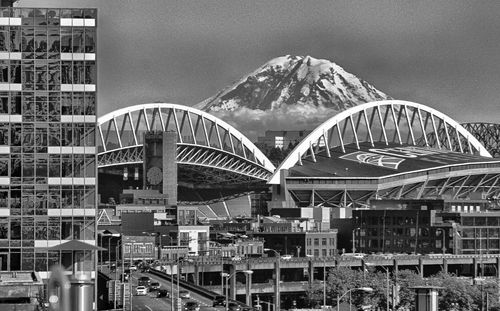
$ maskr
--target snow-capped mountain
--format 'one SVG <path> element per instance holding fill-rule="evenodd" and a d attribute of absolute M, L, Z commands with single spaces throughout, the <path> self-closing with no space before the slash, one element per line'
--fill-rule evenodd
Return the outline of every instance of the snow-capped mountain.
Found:
<path fill-rule="evenodd" d="M 253 72 L 245 76 L 239 81 L 224 89 L 214 96 L 198 104 L 196 108 L 206 111 L 217 116 L 230 123 L 246 134 L 251 136 L 255 131 L 289 129 L 311 129 L 338 112 L 362 103 L 391 98 L 368 83 L 347 72 L 343 68 L 328 60 L 316 59 L 309 56 L 292 56 L 288 55 L 271 60 Z"/>

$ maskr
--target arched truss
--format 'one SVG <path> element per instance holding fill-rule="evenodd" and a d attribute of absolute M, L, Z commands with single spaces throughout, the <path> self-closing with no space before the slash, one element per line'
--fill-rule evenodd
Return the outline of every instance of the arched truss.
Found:
<path fill-rule="evenodd" d="M 491 158 L 491 155 L 477 139 L 458 123 L 441 112 L 427 106 L 411 102 L 396 100 L 388 100 L 362 104 L 341 112 L 326 121 L 310 133 L 305 139 L 300 142 L 281 164 L 270 179 L 269 184 L 279 184 L 281 169 L 288 169 L 297 164 L 302 165 L 302 160 L 307 158 L 315 162 L 317 154 L 322 153 L 330 157 L 330 148 L 339 147 L 345 152 L 344 146 L 348 144 L 355 144 L 359 147 L 360 142 L 368 142 L 372 144 L 376 142 L 395 143 L 419 146 L 426 146 L 466 153 L 477 154 Z M 443 131 L 445 135 L 437 135 Z"/>
<path fill-rule="evenodd" d="M 463 123 L 462 126 L 478 139 L 494 158 L 500 158 L 500 124 L 492 123 Z"/>
<path fill-rule="evenodd" d="M 99 149 L 98 166 L 102 167 L 143 163 L 143 147 L 144 133 L 151 131 L 175 131 L 177 135 L 177 163 L 181 165 L 203 167 L 211 171 L 224 171 L 231 174 L 240 176 L 242 180 L 267 180 L 275 170 L 274 166 L 256 146 L 235 128 L 221 120 L 209 114 L 194 108 L 185 106 L 165 103 L 154 103 L 133 106 L 117 110 L 98 118 L 99 142 Z"/>

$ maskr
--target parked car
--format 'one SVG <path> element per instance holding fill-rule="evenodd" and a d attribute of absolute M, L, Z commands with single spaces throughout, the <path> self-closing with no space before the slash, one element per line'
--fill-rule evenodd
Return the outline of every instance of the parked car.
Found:
<path fill-rule="evenodd" d="M 138 279 L 138 285 L 147 286 L 149 286 L 151 282 L 151 279 L 150 278 L 146 276 L 143 276 Z"/>
<path fill-rule="evenodd" d="M 144 286 L 137 286 L 136 289 L 136 295 L 147 295 L 147 288 Z"/>
<path fill-rule="evenodd" d="M 285 260 L 289 260 L 292 259 L 293 255 L 285 254 L 286 255 L 281 255 L 281 259 Z"/>
<path fill-rule="evenodd" d="M 158 290 L 161 286 L 162 285 L 158 282 L 151 282 L 149 286 L 150 291 L 154 291 Z"/>
<path fill-rule="evenodd" d="M 157 298 L 170 298 L 170 292 L 168 290 L 164 289 L 159 289 L 157 292 Z"/>
<path fill-rule="evenodd" d="M 225 296 L 219 295 L 218 295 L 214 297 L 213 302 L 213 307 L 221 306 L 225 306 L 226 299 Z"/>
<path fill-rule="evenodd" d="M 228 310 L 231 311 L 241 311 L 241 306 L 238 304 L 234 302 L 229 302 L 228 306 Z"/>
<path fill-rule="evenodd" d="M 129 267 L 130 271 L 137 271 L 137 266 L 136 265 L 132 265 Z"/>
<path fill-rule="evenodd" d="M 184 306 L 184 311 L 199 311 L 200 309 L 200 304 L 194 301 L 187 301 Z"/>
<path fill-rule="evenodd" d="M 182 298 L 186 299 L 190 298 L 190 292 L 186 290 L 180 290 L 179 293 L 179 297 Z"/>

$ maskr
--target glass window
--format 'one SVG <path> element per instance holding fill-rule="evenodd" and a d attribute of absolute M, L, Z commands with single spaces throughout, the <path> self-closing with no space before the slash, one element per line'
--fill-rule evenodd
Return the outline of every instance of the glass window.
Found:
<path fill-rule="evenodd" d="M 43 26 L 47 25 L 47 9 L 34 8 L 34 18 L 35 16 L 34 24 L 37 25 L 43 25 Z"/>
<path fill-rule="evenodd" d="M 0 218 L 0 239 L 8 239 L 9 226 L 9 222 L 8 218 L 4 217 Z"/>
<path fill-rule="evenodd" d="M 34 25 L 34 13 L 33 8 L 24 8 L 21 10 L 22 24 L 23 25 L 30 25 L 30 26 Z"/>
<path fill-rule="evenodd" d="M 58 9 L 48 9 L 47 12 L 47 24 L 50 25 L 56 26 L 60 24 L 60 10 Z"/>
<path fill-rule="evenodd" d="M 0 28 L 0 51 L 9 51 L 9 33 L 4 27 Z"/>
<path fill-rule="evenodd" d="M 36 177 L 41 178 L 46 178 L 48 175 L 48 169 L 47 162 L 48 162 L 47 158 L 37 158 L 36 161 Z"/>
<path fill-rule="evenodd" d="M 48 84 L 52 86 L 60 84 L 61 80 L 60 79 L 60 65 L 59 61 L 56 61 L 50 60 L 48 64 Z M 49 87 L 49 89 L 54 89 L 50 87 Z M 51 94 L 51 96 L 53 95 L 55 94 Z"/>
<path fill-rule="evenodd" d="M 61 229 L 60 218 L 58 217 L 49 217 L 48 220 L 48 239 L 51 240 L 59 240 L 61 237 Z"/>
<path fill-rule="evenodd" d="M 35 271 L 48 271 L 48 266 L 47 253 L 43 252 L 44 253 L 36 253 L 35 256 Z"/>
<path fill-rule="evenodd" d="M 84 43 L 84 29 L 79 27 L 73 27 L 73 53 L 84 53 L 85 46 Z"/>
<path fill-rule="evenodd" d="M 319 246 L 319 238 L 314 238 L 314 246 Z"/>
<path fill-rule="evenodd" d="M 46 90 L 47 88 L 47 63 L 43 63 L 39 61 L 37 61 L 36 66 L 35 78 L 36 90 Z"/>
<path fill-rule="evenodd" d="M 21 27 L 10 27 L 10 51 L 13 52 L 21 52 L 22 46 L 22 42 Z"/>
<path fill-rule="evenodd" d="M 85 123 L 85 146 L 94 146 L 96 145 L 95 140 L 95 125 L 91 123 Z"/>
<path fill-rule="evenodd" d="M 89 19 L 95 19 L 97 14 L 96 10 L 94 9 L 90 9 L 88 8 L 83 10 L 84 14 L 83 12 L 83 17 Z"/>
<path fill-rule="evenodd" d="M 72 32 L 71 27 L 62 27 L 60 30 L 61 49 L 60 49 L 62 53 L 71 53 L 72 51 Z"/>
<path fill-rule="evenodd" d="M 34 28 L 32 27 L 23 27 L 22 30 L 22 51 L 25 52 L 34 52 Z"/>
<path fill-rule="evenodd" d="M 90 93 L 85 93 L 84 97 L 85 115 L 94 115 L 96 114 L 95 93 L 91 92 L 93 93 L 88 92 Z"/>
<path fill-rule="evenodd" d="M 47 29 L 45 28 L 36 28 L 35 31 L 35 39 L 34 48 L 35 52 L 42 53 L 46 53 L 47 51 Z"/>
<path fill-rule="evenodd" d="M 8 83 L 9 81 L 9 61 L 7 60 L 1 60 L 0 63 L 0 83 Z"/>
<path fill-rule="evenodd" d="M 0 92 L 0 114 L 8 114 L 9 112 L 9 94 L 6 92 Z"/>
<path fill-rule="evenodd" d="M 84 93 L 80 92 L 74 92 L 73 94 L 72 109 L 72 113 L 69 114 L 76 115 L 84 115 Z"/>
<path fill-rule="evenodd" d="M 95 62 L 92 62 L 88 61 L 86 62 L 85 63 L 85 84 L 96 84 L 96 69 Z"/>
<path fill-rule="evenodd" d="M 0 176 L 9 176 L 9 163 L 10 161 L 8 157 L 3 156 L 1 157 L 0 158 Z"/>
<path fill-rule="evenodd" d="M 49 208 L 53 209 L 57 209 L 61 207 L 60 201 L 61 197 L 61 190 L 59 186 L 50 186 L 49 189 Z"/>
<path fill-rule="evenodd" d="M 16 114 L 20 115 L 21 114 L 22 100 L 21 93 L 19 92 L 11 92 L 10 103 L 11 114 Z"/>
<path fill-rule="evenodd" d="M 22 81 L 21 65 L 21 61 L 11 60 L 10 63 L 10 83 L 21 83 Z"/>
<path fill-rule="evenodd" d="M 55 123 L 51 123 L 50 125 L 49 123 L 49 146 L 61 146 L 61 132 L 60 125 L 59 123 L 53 124 Z"/>
<path fill-rule="evenodd" d="M 325 246 L 327 245 L 327 238 L 322 238 L 322 245 Z"/>
<path fill-rule="evenodd" d="M 85 53 L 95 53 L 95 43 L 96 35 L 95 28 L 92 28 L 89 27 L 85 28 Z"/>
<path fill-rule="evenodd" d="M 57 154 L 53 154 L 49 155 L 49 177 L 60 177 L 61 175 L 61 167 L 60 169 L 61 161 L 61 156 Z"/>
<path fill-rule="evenodd" d="M 61 220 L 61 239 L 65 240 L 69 240 L 73 239 L 72 226 L 72 220 L 71 219 L 63 218 Z"/>
<path fill-rule="evenodd" d="M 72 124 L 70 123 L 63 123 L 61 124 L 62 142 L 62 146 L 71 146 L 73 145 L 72 138 Z"/>
<path fill-rule="evenodd" d="M 85 66 L 83 61 L 74 61 L 73 64 L 73 83 L 76 84 L 85 84 Z"/>
<path fill-rule="evenodd" d="M 61 177 L 72 177 L 73 175 L 73 160 L 71 155 L 62 155 L 61 168 Z"/>
<path fill-rule="evenodd" d="M 64 61 L 62 62 L 61 63 L 61 83 L 64 84 L 71 84 L 73 83 L 73 79 L 72 62 Z"/>

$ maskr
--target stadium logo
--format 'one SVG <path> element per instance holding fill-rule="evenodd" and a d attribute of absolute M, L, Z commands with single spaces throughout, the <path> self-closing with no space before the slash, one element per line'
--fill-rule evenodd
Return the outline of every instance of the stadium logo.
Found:
<path fill-rule="evenodd" d="M 405 161 L 405 159 L 384 155 L 369 152 L 359 151 L 357 152 L 351 153 L 340 157 L 340 158 L 352 161 L 371 165 L 388 168 L 393 169 L 397 169 L 400 164 Z"/>

